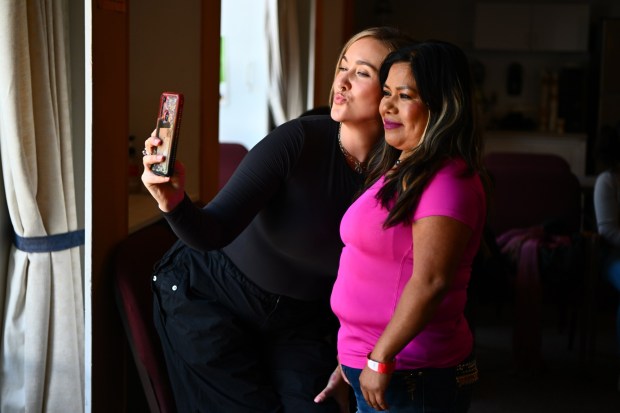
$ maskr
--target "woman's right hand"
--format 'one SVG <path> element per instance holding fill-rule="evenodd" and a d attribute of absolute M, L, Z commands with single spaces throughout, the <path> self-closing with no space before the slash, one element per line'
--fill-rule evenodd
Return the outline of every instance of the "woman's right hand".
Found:
<path fill-rule="evenodd" d="M 154 174 L 151 170 L 151 165 L 161 162 L 165 159 L 162 155 L 149 155 L 155 151 L 152 149 L 162 144 L 162 140 L 155 136 L 154 133 L 145 141 L 145 148 L 147 155 L 143 155 L 143 160 L 144 170 L 141 177 L 143 183 L 149 192 L 157 202 L 160 209 L 164 212 L 170 212 L 184 199 L 185 193 L 184 187 L 185 185 L 185 169 L 182 163 L 176 161 L 174 167 L 174 174 L 170 177 L 166 177 Z"/>
<path fill-rule="evenodd" d="M 349 413 L 349 399 L 350 385 L 346 377 L 343 373 L 339 364 L 330 377 L 326 386 L 314 399 L 315 403 L 322 403 L 328 398 L 334 398 L 338 405 L 341 413 Z"/>

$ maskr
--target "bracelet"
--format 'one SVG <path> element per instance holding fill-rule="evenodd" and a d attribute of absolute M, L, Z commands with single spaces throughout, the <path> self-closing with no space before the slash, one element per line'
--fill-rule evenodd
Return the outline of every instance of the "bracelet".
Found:
<path fill-rule="evenodd" d="M 395 360 L 385 363 L 375 361 L 370 358 L 370 352 L 367 357 L 367 366 L 372 370 L 381 374 L 391 374 L 395 369 Z"/>

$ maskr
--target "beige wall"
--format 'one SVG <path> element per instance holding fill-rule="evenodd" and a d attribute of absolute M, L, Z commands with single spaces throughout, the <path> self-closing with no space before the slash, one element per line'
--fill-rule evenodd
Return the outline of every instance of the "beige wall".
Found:
<path fill-rule="evenodd" d="M 334 70 L 340 50 L 346 40 L 343 35 L 343 24 L 345 1 L 341 0 L 335 0 L 331 1 L 323 0 L 317 0 L 317 40 L 316 73 L 315 96 L 314 101 L 316 106 L 329 105 L 328 98 L 334 74 Z"/>
<path fill-rule="evenodd" d="M 187 190 L 193 195 L 198 193 L 198 148 L 200 125 L 199 113 L 200 103 L 200 0 L 185 0 L 181 3 L 167 0 L 132 0 L 129 5 L 129 134 L 136 136 L 136 143 L 139 148 L 155 127 L 160 93 L 166 91 L 177 91 L 185 94 L 185 102 L 179 148 L 177 156 L 185 165 L 188 171 Z"/>
<path fill-rule="evenodd" d="M 602 17 L 620 17 L 620 3 L 616 0 L 547 0 L 543 2 L 532 0 L 441 0 L 426 1 L 394 0 L 388 1 L 392 8 L 392 13 L 383 18 L 375 13 L 376 0 L 355 0 L 355 12 L 354 29 L 357 31 L 363 28 L 383 23 L 399 27 L 420 40 L 431 38 L 436 38 L 452 42 L 465 49 L 471 49 L 473 44 L 474 21 L 475 3 L 504 3 L 527 4 L 541 3 L 558 4 L 589 4 L 591 21 L 596 22 Z"/>

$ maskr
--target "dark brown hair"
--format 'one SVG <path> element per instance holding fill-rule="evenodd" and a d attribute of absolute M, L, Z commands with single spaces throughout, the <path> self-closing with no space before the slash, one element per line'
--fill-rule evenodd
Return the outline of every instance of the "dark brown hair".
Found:
<path fill-rule="evenodd" d="M 391 67 L 396 63 L 408 63 L 417 85 L 420 97 L 429 110 L 428 126 L 418 146 L 413 149 L 411 154 L 391 173 L 387 174 L 383 187 L 379 190 L 377 197 L 383 206 L 390 211 L 384 226 L 389 227 L 402 223 L 410 224 L 422 193 L 428 183 L 447 159 L 462 158 L 467 166 L 466 174 L 479 173 L 486 189 L 488 185 L 482 164 L 483 142 L 478 126 L 472 79 L 468 59 L 461 49 L 450 43 L 434 40 L 412 44 L 393 52 L 387 56 L 380 69 L 380 81 L 384 85 Z M 382 147 L 371 162 L 371 168 L 366 184 L 366 188 L 389 171 L 400 156 L 401 151 L 383 142 Z"/>

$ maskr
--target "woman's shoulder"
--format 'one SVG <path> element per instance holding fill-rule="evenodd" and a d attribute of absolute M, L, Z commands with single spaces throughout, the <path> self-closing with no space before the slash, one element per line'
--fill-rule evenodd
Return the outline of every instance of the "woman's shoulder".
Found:
<path fill-rule="evenodd" d="M 431 181 L 432 183 L 450 187 L 456 190 L 456 188 L 469 188 L 475 192 L 483 192 L 482 182 L 479 173 L 470 173 L 470 170 L 465 160 L 461 158 L 451 158 L 444 161 L 432 180 Z"/>
<path fill-rule="evenodd" d="M 335 142 L 338 135 L 338 129 L 339 123 L 335 121 L 328 115 L 311 115 L 298 118 L 296 118 L 303 132 L 304 142 L 304 148 L 311 152 L 318 152 L 320 153 L 335 147 Z"/>
<path fill-rule="evenodd" d="M 620 177 L 620 173 L 610 169 L 606 169 L 608 170 L 603 171 L 597 176 L 596 181 L 618 181 Z"/>
<path fill-rule="evenodd" d="M 296 118 L 288 121 L 276 127 L 270 132 L 252 148 L 250 157 L 256 156 L 267 157 L 283 157 L 289 160 L 298 158 L 312 142 L 331 141 L 330 136 L 336 136 L 337 132 L 337 122 L 333 121 L 330 116 L 320 115 L 314 115 Z"/>
<path fill-rule="evenodd" d="M 457 157 L 455 158 L 449 158 L 442 161 L 437 173 L 442 174 L 450 175 L 455 177 L 467 175 L 468 168 L 467 164 L 464 159 Z"/>
<path fill-rule="evenodd" d="M 331 130 L 337 130 L 338 123 L 332 119 L 329 115 L 309 115 L 296 118 L 288 121 L 276 127 L 268 136 L 283 137 L 291 137 L 296 136 L 302 138 L 315 135 L 317 134 L 324 135 Z"/>
<path fill-rule="evenodd" d="M 302 126 L 307 132 L 312 133 L 318 132 L 324 134 L 332 130 L 337 130 L 338 123 L 332 119 L 330 115 L 318 114 L 320 115 L 309 115 L 300 117 L 296 119 Z"/>
<path fill-rule="evenodd" d="M 607 187 L 612 187 L 617 189 L 620 188 L 620 173 L 609 169 L 602 172 L 596 177 L 595 184 L 595 191 L 600 188 Z"/>

